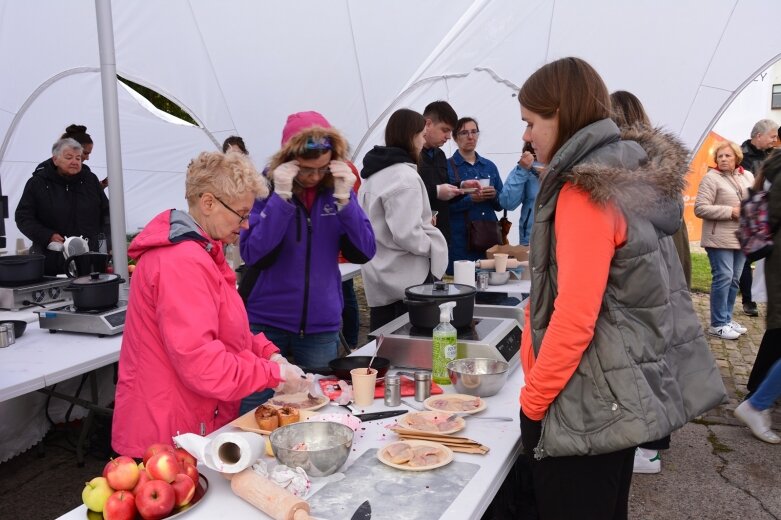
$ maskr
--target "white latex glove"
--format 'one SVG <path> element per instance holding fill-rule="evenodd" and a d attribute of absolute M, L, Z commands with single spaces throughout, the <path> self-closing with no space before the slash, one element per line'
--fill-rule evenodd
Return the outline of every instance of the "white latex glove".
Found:
<path fill-rule="evenodd" d="M 294 178 L 298 175 L 299 169 L 298 162 L 294 160 L 282 164 L 275 169 L 273 173 L 274 191 L 281 197 L 288 199 L 292 196 L 292 186 Z"/>
<path fill-rule="evenodd" d="M 304 372 L 297 366 L 286 362 L 284 363 L 279 363 L 282 381 L 279 386 L 274 389 L 275 393 L 288 394 L 298 393 L 307 390 L 309 386 L 309 382 L 306 378 Z"/>
<path fill-rule="evenodd" d="M 463 193 L 462 190 L 455 186 L 450 184 L 441 184 L 437 186 L 437 199 L 445 201 L 450 200 L 459 195 Z"/>
<path fill-rule="evenodd" d="M 329 166 L 334 179 L 334 197 L 338 199 L 342 202 L 349 200 L 351 192 L 356 181 L 356 177 L 350 167 L 343 161 L 330 161 Z"/>

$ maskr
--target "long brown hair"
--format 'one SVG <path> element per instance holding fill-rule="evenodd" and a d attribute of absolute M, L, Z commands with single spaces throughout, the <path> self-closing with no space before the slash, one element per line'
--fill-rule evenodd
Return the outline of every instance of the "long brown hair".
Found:
<path fill-rule="evenodd" d="M 633 94 L 627 91 L 619 90 L 610 94 L 611 106 L 611 117 L 616 124 L 621 128 L 639 124 L 651 127 L 651 123 L 640 100 Z"/>
<path fill-rule="evenodd" d="M 579 130 L 592 123 L 610 117 L 611 104 L 608 91 L 602 79 L 593 67 L 580 58 L 568 57 L 548 63 L 533 73 L 525 82 L 519 92 L 518 99 L 522 106 L 546 119 L 552 118 L 558 113 L 559 121 L 557 138 L 551 153 L 552 156 Z"/>
<path fill-rule="evenodd" d="M 414 143 L 414 136 L 422 132 L 425 126 L 425 119 L 421 114 L 409 109 L 404 108 L 396 111 L 391 115 L 386 126 L 385 133 L 385 140 L 386 146 L 400 148 L 407 152 L 410 157 L 412 163 L 417 164 L 418 160 Z"/>

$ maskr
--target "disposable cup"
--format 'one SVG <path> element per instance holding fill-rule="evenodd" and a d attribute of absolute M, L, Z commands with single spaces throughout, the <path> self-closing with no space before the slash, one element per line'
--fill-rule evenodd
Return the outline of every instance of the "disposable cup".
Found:
<path fill-rule="evenodd" d="M 354 403 L 358 406 L 368 406 L 372 405 L 375 397 L 375 388 L 377 373 L 376 369 L 370 369 L 367 375 L 367 368 L 363 367 L 350 370 L 352 380 Z"/>
<path fill-rule="evenodd" d="M 502 273 L 506 272 L 507 265 L 508 259 L 508 254 L 504 253 L 494 253 L 493 257 L 495 270 L 498 273 Z"/>
<path fill-rule="evenodd" d="M 486 178 L 480 178 L 478 180 L 481 187 L 489 187 L 490 185 L 490 179 Z"/>

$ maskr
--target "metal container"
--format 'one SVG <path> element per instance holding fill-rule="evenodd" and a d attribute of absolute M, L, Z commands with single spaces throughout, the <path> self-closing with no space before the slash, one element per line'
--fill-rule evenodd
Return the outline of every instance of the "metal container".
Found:
<path fill-rule="evenodd" d="M 430 397 L 431 387 L 431 373 L 424 371 L 414 371 L 415 393 L 414 397 L 416 401 L 423 401 L 429 397 Z"/>
<path fill-rule="evenodd" d="M 452 361 L 447 365 L 449 377 L 457 392 L 480 397 L 492 396 L 499 392 L 506 382 L 509 371 L 509 363 L 500 360 L 485 358 L 465 358 Z"/>
<path fill-rule="evenodd" d="M 71 284 L 63 290 L 72 292 L 75 307 L 81 311 L 86 311 L 106 309 L 117 305 L 119 298 L 119 285 L 125 282 L 119 275 L 113 274 L 93 273 L 88 276 L 74 278 Z"/>
<path fill-rule="evenodd" d="M 9 328 L 7 325 L 0 325 L 0 348 L 4 348 L 10 346 L 12 342 L 10 340 L 8 332 Z"/>
<path fill-rule="evenodd" d="M 310 476 L 318 477 L 330 475 L 338 471 L 345 463 L 349 455 L 353 440 L 354 433 L 352 429 L 346 425 L 334 422 L 322 422 L 313 421 L 295 423 L 275 429 L 270 435 L 270 440 L 275 457 L 279 462 L 292 468 L 301 467 Z"/>
<path fill-rule="evenodd" d="M 416 328 L 432 330 L 440 323 L 440 304 L 450 301 L 456 302 L 451 323 L 455 327 L 460 329 L 471 325 L 473 318 L 476 290 L 473 286 L 458 284 L 453 284 L 437 281 L 432 284 L 425 284 L 406 288 L 404 302 L 409 312 L 409 322 Z"/>
<path fill-rule="evenodd" d="M 384 405 L 393 407 L 401 405 L 400 382 L 400 375 L 393 375 L 386 375 L 384 383 Z"/>
<path fill-rule="evenodd" d="M 477 283 L 476 287 L 478 291 L 484 291 L 488 288 L 489 276 L 489 272 L 478 272 L 477 275 Z"/>

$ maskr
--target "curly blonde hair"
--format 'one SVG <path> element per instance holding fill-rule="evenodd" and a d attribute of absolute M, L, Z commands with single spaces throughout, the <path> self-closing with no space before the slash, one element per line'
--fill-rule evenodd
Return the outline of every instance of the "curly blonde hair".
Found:
<path fill-rule="evenodd" d="M 255 198 L 263 198 L 268 196 L 269 191 L 268 184 L 258 172 L 248 157 L 238 152 L 202 152 L 188 164 L 186 177 L 185 195 L 189 205 L 193 207 L 203 193 L 209 192 L 220 198 L 228 200 L 234 200 L 248 192 L 253 194 Z"/>
<path fill-rule="evenodd" d="M 732 141 L 727 140 L 723 140 L 716 143 L 713 149 L 712 154 L 712 160 L 717 164 L 717 159 L 718 152 L 724 148 L 729 147 L 733 152 L 735 156 L 736 160 L 736 168 L 738 168 L 743 160 L 744 155 L 739 145 Z"/>
<path fill-rule="evenodd" d="M 315 159 L 331 151 L 332 153 L 331 160 L 347 161 L 349 147 L 346 140 L 339 131 L 332 128 L 326 128 L 318 126 L 313 126 L 303 130 L 292 137 L 271 157 L 268 169 L 268 178 L 273 181 L 273 172 L 280 165 L 295 159 Z M 332 149 L 309 149 L 305 146 L 310 139 L 316 142 L 327 138 L 330 142 Z M 333 188 L 333 177 L 329 174 L 320 183 L 321 187 Z M 294 183 L 293 192 L 298 193 L 302 189 Z"/>

